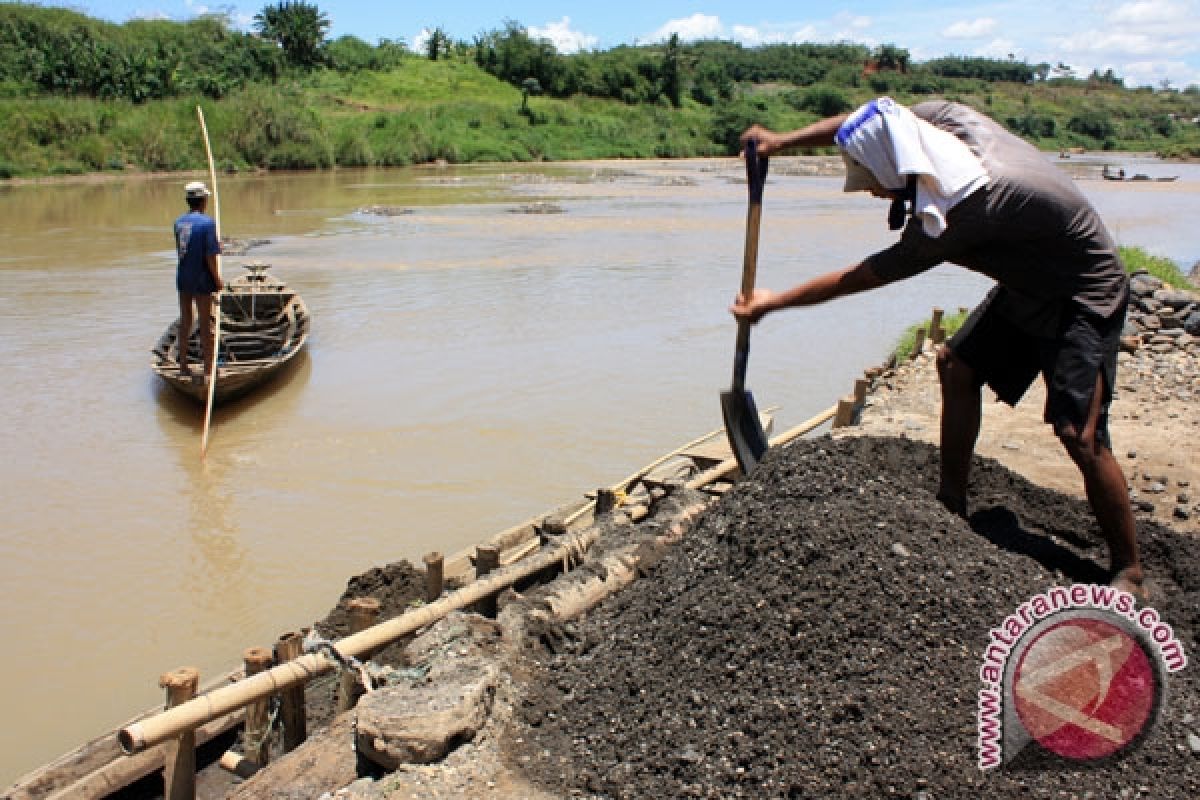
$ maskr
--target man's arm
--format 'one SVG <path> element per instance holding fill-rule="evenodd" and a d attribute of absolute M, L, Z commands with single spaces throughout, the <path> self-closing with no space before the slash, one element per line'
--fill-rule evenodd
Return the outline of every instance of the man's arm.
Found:
<path fill-rule="evenodd" d="M 730 309 L 736 318 L 754 324 L 768 313 L 787 308 L 819 304 L 840 297 L 875 288 L 887 283 L 879 278 L 867 263 L 863 262 L 854 266 L 824 274 L 779 293 L 764 289 L 756 289 L 749 298 L 739 295 Z"/>
<path fill-rule="evenodd" d="M 768 156 L 786 149 L 831 146 L 835 145 L 835 136 L 842 123 L 848 118 L 850 114 L 842 114 L 821 120 L 803 128 L 783 133 L 774 132 L 759 125 L 755 125 L 745 131 L 740 137 L 743 144 L 750 139 L 755 140 L 758 156 Z"/>
<path fill-rule="evenodd" d="M 205 263 L 214 281 L 217 291 L 221 291 L 224 287 L 220 274 L 217 255 L 209 252 L 205 257 Z"/>

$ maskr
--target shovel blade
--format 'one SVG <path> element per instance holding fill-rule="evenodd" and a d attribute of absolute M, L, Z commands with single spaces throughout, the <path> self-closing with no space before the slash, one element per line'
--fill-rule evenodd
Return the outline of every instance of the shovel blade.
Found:
<path fill-rule="evenodd" d="M 729 390 L 721 393 L 721 404 L 726 431 L 730 446 L 743 474 L 748 475 L 765 454 L 769 446 L 752 394 L 748 391 Z"/>

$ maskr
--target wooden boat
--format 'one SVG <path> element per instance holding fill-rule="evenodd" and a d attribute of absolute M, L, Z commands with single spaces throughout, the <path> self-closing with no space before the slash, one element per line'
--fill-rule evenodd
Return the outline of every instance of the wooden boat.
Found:
<path fill-rule="evenodd" d="M 230 282 L 220 296 L 221 314 L 217 372 L 213 401 L 218 403 L 246 393 L 278 372 L 304 347 L 310 329 L 310 314 L 298 294 L 268 272 L 269 265 L 256 262 L 244 265 L 248 273 Z M 191 376 L 181 374 L 177 362 L 180 320 L 176 319 L 167 329 L 153 350 L 152 369 L 171 387 L 201 403 L 206 402 L 208 388 L 202 377 L 202 354 L 198 330 L 192 331 L 187 343 Z"/>

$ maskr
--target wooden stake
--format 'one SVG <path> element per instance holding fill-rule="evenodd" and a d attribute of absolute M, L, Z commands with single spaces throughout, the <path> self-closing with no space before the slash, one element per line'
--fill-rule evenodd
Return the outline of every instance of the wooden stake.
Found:
<path fill-rule="evenodd" d="M 244 734 L 244 757 L 259 767 L 268 765 L 270 755 L 269 748 L 270 730 L 269 697 L 265 697 L 248 704 Z M 273 666 L 273 653 L 264 647 L 253 647 L 244 651 L 243 658 L 247 677 L 266 671 Z"/>
<path fill-rule="evenodd" d="M 285 752 L 290 752 L 306 740 L 306 710 L 303 684 L 287 688 L 280 692 L 281 704 L 280 714 L 283 727 L 283 746 Z M 297 658 L 303 654 L 303 641 L 306 631 L 285 633 L 275 645 L 275 659 L 277 663 L 283 663 Z"/>
<path fill-rule="evenodd" d="M 922 353 L 927 332 L 925 327 L 921 327 L 917 329 L 911 358 L 914 359 Z"/>
<path fill-rule="evenodd" d="M 865 404 L 867 392 L 869 387 L 869 381 L 865 378 L 855 380 L 854 389 L 854 401 L 855 405 L 860 407 Z"/>
<path fill-rule="evenodd" d="M 347 605 L 351 634 L 359 633 L 372 627 L 377 623 L 380 611 L 380 601 L 374 598 L 365 597 L 350 600 Z M 363 687 L 359 684 L 360 675 L 347 669 L 341 674 L 337 695 L 337 711 L 341 713 L 354 707 L 363 692 Z M 366 660 L 372 654 L 368 652 L 361 655 L 359 660 Z"/>
<path fill-rule="evenodd" d="M 853 423 L 856 408 L 854 399 L 851 395 L 850 397 L 841 398 L 838 403 L 836 412 L 833 423 L 834 428 L 846 427 Z"/>
<path fill-rule="evenodd" d="M 933 344 L 939 344 L 945 339 L 945 331 L 942 325 L 943 313 L 943 309 L 939 308 L 933 308 L 929 329 L 930 333 L 930 339 Z"/>
<path fill-rule="evenodd" d="M 426 589 L 425 596 L 426 602 L 432 603 L 441 597 L 444 587 L 444 559 L 442 554 L 436 550 L 426 554 L 423 559 L 426 570 Z"/>
<path fill-rule="evenodd" d="M 164 750 L 164 800 L 196 800 L 196 783 L 195 730 L 187 730 L 180 733 L 177 738 L 166 743 Z M 159 685 L 166 690 L 166 705 L 168 709 L 185 704 L 196 696 L 199 679 L 199 670 L 189 667 L 185 667 L 164 674 L 160 677 Z"/>
<path fill-rule="evenodd" d="M 476 548 L 476 579 L 482 578 L 499 567 L 499 548 L 489 545 L 482 545 Z M 497 611 L 496 594 L 491 594 L 481 599 L 476 608 L 477 612 L 488 617 L 494 617 Z"/>

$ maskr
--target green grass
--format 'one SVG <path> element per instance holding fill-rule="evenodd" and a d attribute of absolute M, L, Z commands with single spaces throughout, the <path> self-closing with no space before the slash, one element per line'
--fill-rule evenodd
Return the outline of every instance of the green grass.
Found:
<path fill-rule="evenodd" d="M 918 333 L 921 328 L 926 329 L 926 336 L 932 319 L 932 314 L 931 317 L 920 322 L 912 324 L 902 333 L 893 350 L 893 356 L 897 363 L 911 359 L 914 355 Z M 969 310 L 959 310 L 952 314 L 944 314 L 941 323 L 947 339 L 960 329 L 969 314 Z"/>
<path fill-rule="evenodd" d="M 1164 257 L 1153 255 L 1139 247 L 1122 247 L 1118 248 L 1127 271 L 1131 274 L 1141 271 L 1146 272 L 1174 288 L 1187 289 L 1195 289 L 1176 263 Z"/>

